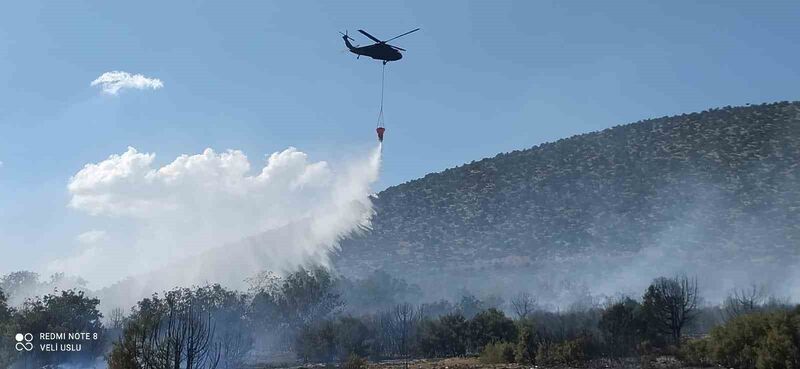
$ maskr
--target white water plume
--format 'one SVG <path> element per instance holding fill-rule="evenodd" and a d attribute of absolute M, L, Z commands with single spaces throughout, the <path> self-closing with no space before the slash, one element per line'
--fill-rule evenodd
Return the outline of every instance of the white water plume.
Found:
<path fill-rule="evenodd" d="M 243 152 L 234 150 L 218 153 L 210 149 L 195 155 L 181 155 L 169 164 L 160 167 L 154 166 L 155 154 L 138 152 L 134 147 L 97 163 L 88 164 L 71 178 L 68 187 L 71 196 L 69 207 L 94 216 L 98 224 L 92 226 L 92 232 L 101 232 L 104 236 L 77 248 L 73 256 L 56 260 L 49 264 L 48 271 L 79 275 L 89 280 L 93 289 L 126 280 L 106 294 L 134 297 L 177 286 L 220 282 L 235 288 L 242 287 L 245 279 L 262 270 L 284 271 L 308 263 L 329 265 L 329 256 L 343 236 L 369 228 L 373 212 L 370 185 L 378 179 L 381 157 L 380 147 L 335 169 L 325 161 L 311 162 L 306 154 L 292 148 L 271 154 L 258 173 L 251 174 L 250 162 Z"/>

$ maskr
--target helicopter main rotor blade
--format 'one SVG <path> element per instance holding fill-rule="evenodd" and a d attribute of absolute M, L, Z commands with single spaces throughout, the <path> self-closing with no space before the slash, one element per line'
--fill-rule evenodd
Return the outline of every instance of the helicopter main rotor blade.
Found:
<path fill-rule="evenodd" d="M 377 43 L 382 43 L 385 41 L 382 41 L 376 38 L 365 31 L 360 29 L 357 31 L 361 33 L 372 40 Z"/>
<path fill-rule="evenodd" d="M 394 49 L 401 51 L 406 51 L 405 49 L 392 45 L 386 44 L 389 46 Z"/>
<path fill-rule="evenodd" d="M 393 41 L 391 40 L 393 40 L 409 34 L 417 31 L 421 29 L 419 28 L 417 28 L 415 29 L 402 34 L 389 39 L 383 42 Z"/>

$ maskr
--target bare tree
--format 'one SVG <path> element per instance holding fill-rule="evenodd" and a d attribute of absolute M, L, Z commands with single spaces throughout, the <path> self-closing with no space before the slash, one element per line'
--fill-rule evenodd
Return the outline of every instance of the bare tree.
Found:
<path fill-rule="evenodd" d="M 685 276 L 679 276 L 672 278 L 656 278 L 645 292 L 643 306 L 651 321 L 664 332 L 669 334 L 676 345 L 680 345 L 681 333 L 686 324 L 694 320 L 698 301 L 698 289 L 696 279 L 690 279 Z"/>
<path fill-rule="evenodd" d="M 533 296 L 527 292 L 521 292 L 511 298 L 510 302 L 513 310 L 519 320 L 524 320 L 528 318 L 532 314 L 536 308 L 537 302 Z"/>
<path fill-rule="evenodd" d="M 110 367 L 115 368 L 140 367 L 146 369 L 216 369 L 220 361 L 221 353 L 220 344 L 216 343 L 214 337 L 214 329 L 210 314 L 196 311 L 192 303 L 180 307 L 170 304 L 166 309 L 129 323 L 122 340 L 117 345 L 120 349 L 115 349 L 110 358 Z M 131 366 L 130 363 L 139 363 Z"/>
<path fill-rule="evenodd" d="M 400 355 L 406 360 L 408 355 L 408 344 L 411 339 L 411 336 L 416 326 L 419 317 L 414 306 L 408 303 L 396 305 L 393 311 L 393 322 L 394 330 L 397 334 Z M 406 367 L 408 366 L 406 361 L 404 361 Z"/>
<path fill-rule="evenodd" d="M 116 330 L 116 329 L 120 329 L 124 328 L 124 325 L 126 318 L 125 314 L 123 309 L 118 307 L 113 309 L 109 314 L 108 319 L 108 328 Z"/>
<path fill-rule="evenodd" d="M 221 365 L 221 369 L 238 369 L 243 367 L 245 362 L 245 357 L 252 345 L 252 341 L 247 332 L 239 329 L 235 330 L 227 330 L 219 336 L 218 341 L 220 342 L 221 358 L 220 363 Z"/>
<path fill-rule="evenodd" d="M 188 310 L 182 318 L 184 327 L 186 347 L 184 351 L 186 359 L 186 369 L 201 368 L 216 368 L 220 359 L 220 353 L 219 344 L 214 342 L 215 328 L 209 313 L 202 315 L 198 312 L 194 312 L 193 306 L 191 304 Z M 177 367 L 174 369 L 181 369 Z"/>
<path fill-rule="evenodd" d="M 734 289 L 725 300 L 723 304 L 723 310 L 726 319 L 732 319 L 738 316 L 751 313 L 760 309 L 767 302 L 767 296 L 766 289 L 762 286 L 753 285 L 748 289 Z"/>
<path fill-rule="evenodd" d="M 383 312 L 379 315 L 376 323 L 380 337 L 377 343 L 374 347 L 392 357 L 407 359 L 410 350 L 410 346 L 413 341 L 417 331 L 422 314 L 422 310 L 408 303 L 395 305 L 392 309 Z"/>

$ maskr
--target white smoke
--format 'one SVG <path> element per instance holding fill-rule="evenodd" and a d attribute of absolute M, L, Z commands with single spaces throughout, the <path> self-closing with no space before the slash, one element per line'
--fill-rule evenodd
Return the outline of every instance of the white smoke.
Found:
<path fill-rule="evenodd" d="M 91 230 L 77 238 L 93 242 L 83 244 L 72 256 L 51 262 L 48 271 L 79 275 L 90 281 L 91 287 L 98 288 L 134 275 L 143 295 L 163 288 L 209 282 L 226 282 L 235 287 L 254 274 L 265 269 L 280 271 L 308 263 L 329 264 L 329 254 L 347 234 L 368 228 L 373 212 L 369 186 L 379 178 L 380 149 L 335 169 L 325 161 L 311 162 L 306 154 L 292 148 L 271 154 L 256 172 L 243 152 L 234 150 L 218 153 L 210 149 L 195 155 L 181 155 L 166 166 L 156 167 L 156 154 L 142 153 L 131 147 L 98 163 L 88 164 L 69 180 L 70 207 L 93 216 L 103 225 L 103 231 Z"/>

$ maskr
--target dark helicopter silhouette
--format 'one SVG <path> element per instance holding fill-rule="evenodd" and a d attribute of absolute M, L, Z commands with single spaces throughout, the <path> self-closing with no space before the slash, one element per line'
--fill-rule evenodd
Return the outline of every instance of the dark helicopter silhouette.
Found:
<path fill-rule="evenodd" d="M 352 45 L 349 41 L 356 41 L 344 33 L 342 33 L 343 39 L 349 51 L 359 56 L 367 56 L 377 60 L 382 60 L 384 65 L 390 61 L 396 61 L 402 58 L 400 51 L 406 51 L 405 49 L 388 44 L 387 42 L 409 34 L 419 30 L 421 28 L 418 28 L 384 41 L 380 40 L 363 30 L 358 30 L 358 31 L 376 43 L 374 44 L 361 47 Z"/>

